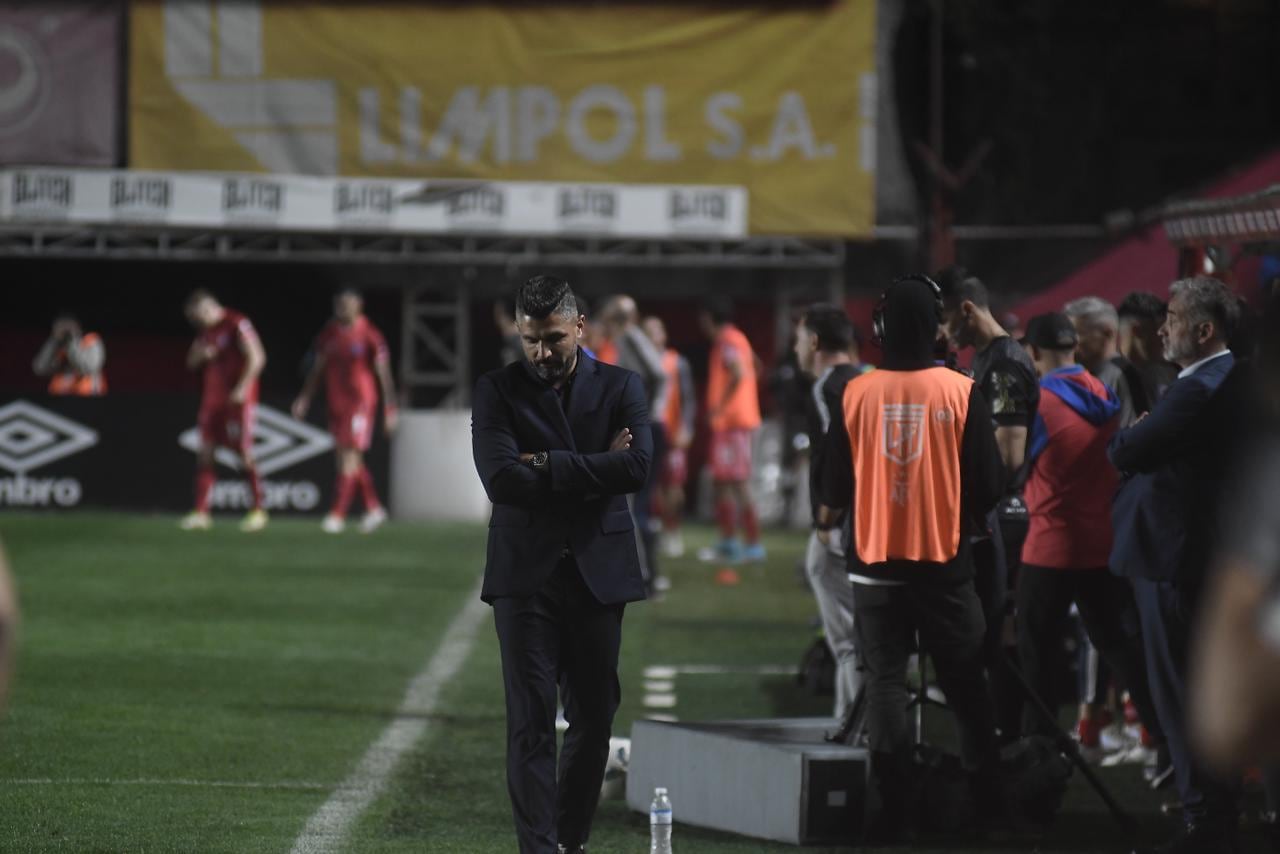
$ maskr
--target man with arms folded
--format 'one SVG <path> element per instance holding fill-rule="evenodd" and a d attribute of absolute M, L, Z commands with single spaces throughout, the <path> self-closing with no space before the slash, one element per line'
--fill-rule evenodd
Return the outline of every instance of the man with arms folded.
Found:
<path fill-rule="evenodd" d="M 1107 454 L 1124 479 L 1114 501 L 1112 515 L 1115 538 L 1110 561 L 1113 572 L 1132 579 L 1141 619 L 1149 681 L 1157 715 L 1168 744 L 1185 826 L 1171 842 L 1154 850 L 1162 854 L 1236 854 L 1236 787 L 1207 773 L 1191 753 L 1187 739 L 1186 681 L 1192 622 L 1198 608 L 1215 540 L 1220 488 L 1233 435 L 1244 425 L 1234 425 L 1232 407 L 1218 406 L 1218 393 L 1235 364 L 1226 344 L 1236 323 L 1237 305 L 1234 295 L 1219 280 L 1199 276 L 1173 282 L 1166 320 L 1160 329 L 1165 359 L 1183 368 L 1177 378 L 1147 416 L 1112 438 Z"/>
<path fill-rule="evenodd" d="M 518 290 L 515 313 L 526 359 L 480 377 L 474 390 L 473 449 L 477 470 L 493 506 L 482 596 L 493 608 L 502 661 L 507 717 L 507 777 L 520 851 L 527 854 L 585 851 L 607 761 L 610 729 L 621 695 L 617 669 L 624 604 L 646 596 L 627 499 L 646 484 L 652 453 L 646 394 L 638 375 L 588 357 L 580 347 L 584 321 L 567 281 L 550 276 L 534 276 Z M 569 724 L 557 764 L 557 689 Z"/>

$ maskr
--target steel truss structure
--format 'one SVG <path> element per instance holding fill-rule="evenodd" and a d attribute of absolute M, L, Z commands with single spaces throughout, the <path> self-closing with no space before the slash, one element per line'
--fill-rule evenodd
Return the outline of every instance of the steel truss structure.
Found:
<path fill-rule="evenodd" d="M 0 257 L 97 258 L 110 260 L 382 263 L 430 265 L 521 265 L 536 263 L 579 266 L 808 268 L 827 269 L 843 265 L 844 246 L 841 240 L 811 240 L 783 237 L 763 237 L 738 240 L 655 240 L 613 239 L 605 235 L 578 238 L 459 235 L 408 236 L 373 233 L 293 233 L 269 231 L 234 231 L 112 226 L 90 227 L 40 224 L 22 225 L 9 223 L 0 227 Z"/>
<path fill-rule="evenodd" d="M 142 225 L 129 227 L 7 223 L 0 226 L 0 258 L 189 262 L 337 263 L 410 267 L 551 266 L 623 268 L 763 269 L 820 271 L 828 274 L 828 293 L 835 299 L 841 294 L 845 247 L 843 241 L 772 237 L 742 239 L 636 240 L 601 237 L 530 237 L 459 235 L 406 236 L 375 233 L 304 233 L 187 229 Z M 424 286 L 403 286 L 401 377 L 402 394 L 410 405 L 461 407 L 469 402 L 471 340 L 469 294 L 461 284 Z M 781 288 L 777 294 L 780 323 L 789 323 L 790 294 Z"/>

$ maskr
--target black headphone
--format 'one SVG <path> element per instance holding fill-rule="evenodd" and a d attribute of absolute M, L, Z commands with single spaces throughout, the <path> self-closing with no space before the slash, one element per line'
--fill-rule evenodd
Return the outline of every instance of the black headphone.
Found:
<path fill-rule="evenodd" d="M 901 283 L 913 281 L 924 283 L 931 288 L 935 301 L 935 311 L 937 322 L 942 325 L 944 318 L 944 301 L 942 289 L 932 278 L 927 275 L 919 273 L 913 273 L 896 278 L 887 289 L 881 294 L 872 314 L 873 342 L 879 347 L 883 347 L 884 333 L 884 314 L 887 303 L 887 297 L 890 290 Z"/>

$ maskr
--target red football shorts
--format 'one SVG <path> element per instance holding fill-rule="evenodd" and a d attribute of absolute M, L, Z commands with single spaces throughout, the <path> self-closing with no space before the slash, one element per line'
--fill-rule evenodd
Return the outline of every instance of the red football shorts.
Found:
<path fill-rule="evenodd" d="M 753 431 L 737 429 L 713 432 L 710 445 L 710 464 L 713 480 L 717 482 L 745 482 L 750 480 L 752 469 L 752 443 Z"/>
<path fill-rule="evenodd" d="M 363 403 L 356 406 L 331 411 L 329 429 L 338 448 L 358 450 L 362 452 L 367 451 L 371 444 L 376 418 L 376 403 Z"/>
<path fill-rule="evenodd" d="M 252 450 L 254 427 L 256 419 L 256 404 L 211 403 L 201 407 L 198 417 L 198 426 L 201 443 L 206 447 L 222 447 L 231 449 L 243 454 Z"/>
<path fill-rule="evenodd" d="M 687 480 L 688 473 L 687 454 L 686 450 L 681 448 L 673 448 L 668 450 L 664 462 L 661 481 L 663 487 L 668 488 L 683 487 Z"/>

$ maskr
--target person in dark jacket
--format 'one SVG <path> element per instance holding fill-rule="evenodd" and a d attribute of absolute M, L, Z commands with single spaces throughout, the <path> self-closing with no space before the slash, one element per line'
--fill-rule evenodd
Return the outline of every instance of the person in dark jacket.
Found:
<path fill-rule="evenodd" d="M 567 281 L 538 275 L 521 286 L 515 310 L 525 359 L 484 375 L 475 386 L 473 413 L 473 454 L 478 472 L 493 506 L 481 598 L 493 607 L 502 661 L 507 713 L 507 778 L 521 854 L 545 854 L 585 850 L 606 766 L 611 724 L 621 696 L 617 670 L 624 604 L 646 596 L 627 497 L 645 485 L 652 457 L 648 399 L 637 374 L 592 360 L 579 346 L 584 324 Z M 557 691 L 569 723 L 557 766 L 556 741 Z"/>
<path fill-rule="evenodd" d="M 1168 742 L 1185 825 L 1174 839 L 1156 850 L 1162 854 L 1233 854 L 1236 850 L 1236 788 L 1209 775 L 1194 758 L 1187 743 L 1186 684 L 1190 634 L 1215 541 L 1219 492 L 1234 431 L 1233 407 L 1222 396 L 1235 361 L 1227 347 L 1238 311 L 1233 294 L 1218 280 L 1201 276 L 1173 282 L 1166 320 L 1160 329 L 1165 359 L 1182 367 L 1180 374 L 1147 417 L 1115 435 L 1107 452 L 1123 479 L 1111 511 L 1115 536 L 1110 562 L 1113 572 L 1132 579 L 1140 614 L 1151 690 L 1158 718 Z"/>

